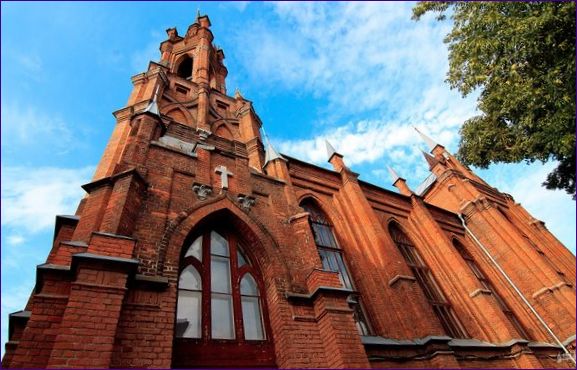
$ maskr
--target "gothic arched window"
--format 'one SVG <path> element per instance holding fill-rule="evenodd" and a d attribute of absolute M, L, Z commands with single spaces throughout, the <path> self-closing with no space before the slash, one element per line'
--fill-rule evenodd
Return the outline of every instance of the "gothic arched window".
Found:
<path fill-rule="evenodd" d="M 335 237 L 332 225 L 321 209 L 310 199 L 306 199 L 300 205 L 305 211 L 309 213 L 309 222 L 312 230 L 316 245 L 324 270 L 329 271 L 337 272 L 344 287 L 351 290 L 355 290 L 352 280 L 346 266 L 341 249 Z M 354 311 L 354 319 L 358 330 L 361 335 L 370 335 L 370 328 L 366 319 L 362 305 L 358 300 L 358 297 L 353 297 L 349 301 Z"/>
<path fill-rule="evenodd" d="M 453 241 L 453 245 L 460 254 L 484 289 L 491 291 L 500 308 L 505 315 L 511 322 L 519 334 L 525 339 L 531 339 L 527 332 L 507 304 L 494 288 L 490 280 L 487 279 L 485 275 L 481 270 L 472 256 L 458 240 L 454 239 Z"/>
<path fill-rule="evenodd" d="M 192 78 L 193 70 L 193 59 L 189 56 L 187 55 L 183 57 L 183 58 L 180 62 L 177 69 L 176 74 L 180 77 L 184 79 L 190 79 Z"/>
<path fill-rule="evenodd" d="M 179 272 L 175 336 L 174 358 L 173 367 L 210 366 L 231 359 L 230 366 L 240 366 L 243 362 L 234 362 L 249 358 L 253 361 L 244 365 L 260 365 L 274 366 L 274 357 L 265 311 L 265 303 L 262 298 L 263 285 L 258 271 L 247 256 L 241 241 L 234 234 L 223 230 L 208 229 L 194 235 L 184 248 Z M 219 354 L 213 353 L 216 348 L 227 352 Z M 264 357 L 260 363 L 259 355 Z"/>
<path fill-rule="evenodd" d="M 447 334 L 455 338 L 466 338 L 468 337 L 464 328 L 456 316 L 451 305 L 442 292 L 434 278 L 429 268 L 425 263 L 410 239 L 408 237 L 394 221 L 389 224 L 389 232 L 391 236 L 414 275 L 417 281 L 440 321 Z"/>

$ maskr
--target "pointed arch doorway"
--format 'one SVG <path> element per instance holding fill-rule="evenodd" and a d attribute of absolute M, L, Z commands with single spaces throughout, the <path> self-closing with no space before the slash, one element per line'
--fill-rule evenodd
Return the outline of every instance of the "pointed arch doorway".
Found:
<path fill-rule="evenodd" d="M 189 235 L 182 249 L 180 262 L 172 364 L 173 368 L 218 367 L 276 367 L 274 350 L 267 310 L 264 285 L 260 271 L 250 251 L 255 246 L 248 243 L 254 238 L 245 238 L 236 228 L 219 226 L 233 223 L 220 221 L 218 222 L 206 222 Z"/>

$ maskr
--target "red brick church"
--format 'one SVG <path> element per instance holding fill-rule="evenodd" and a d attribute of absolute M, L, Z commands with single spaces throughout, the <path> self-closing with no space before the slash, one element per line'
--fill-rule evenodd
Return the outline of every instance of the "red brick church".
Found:
<path fill-rule="evenodd" d="M 423 154 L 432 173 L 419 188 L 413 190 L 391 169 L 396 193 L 362 181 L 346 166 L 346 159 L 327 143 L 331 171 L 278 153 L 269 143 L 265 148 L 260 132 L 262 124 L 250 101 L 238 93 L 226 95 L 224 52 L 214 45 L 208 16 L 199 16 L 182 37 L 174 28 L 167 30 L 167 40 L 160 44 L 161 61 L 149 63 L 148 71 L 132 77 L 134 88 L 125 107 L 113 113 L 117 123 L 98 166 L 75 215 L 56 215 L 54 243 L 45 263 L 37 266 L 35 288 L 24 310 L 11 313 L 3 367 L 65 368 L 316 367 L 326 368 L 439 367 L 574 368 L 576 308 L 575 256 L 509 195 L 492 188 L 438 144 L 422 134 L 432 152 Z"/>

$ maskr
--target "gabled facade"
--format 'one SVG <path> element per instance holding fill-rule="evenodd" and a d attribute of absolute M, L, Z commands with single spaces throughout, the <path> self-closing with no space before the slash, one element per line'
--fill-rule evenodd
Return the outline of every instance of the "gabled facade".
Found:
<path fill-rule="evenodd" d="M 132 77 L 134 88 L 125 107 L 114 113 L 117 123 L 91 182 L 83 186 L 86 193 L 74 216 L 57 215 L 53 246 L 45 264 L 37 266 L 37 284 L 26 307 L 10 316 L 9 338 L 2 367 L 41 367 L 64 368 L 95 367 L 311 367 L 334 368 L 403 367 L 571 367 L 575 346 L 575 258 L 545 227 L 511 198 L 486 184 L 439 145 L 426 138 L 433 152 L 425 155 L 433 174 L 416 193 L 392 170 L 398 194 L 361 181 L 329 143 L 328 156 L 334 170 L 327 170 L 280 154 L 269 144 L 265 150 L 260 132 L 262 124 L 250 101 L 239 93 L 227 96 L 223 50 L 214 46 L 208 16 L 199 16 L 182 37 L 172 28 L 161 46 L 161 62 L 151 62 L 147 72 Z"/>

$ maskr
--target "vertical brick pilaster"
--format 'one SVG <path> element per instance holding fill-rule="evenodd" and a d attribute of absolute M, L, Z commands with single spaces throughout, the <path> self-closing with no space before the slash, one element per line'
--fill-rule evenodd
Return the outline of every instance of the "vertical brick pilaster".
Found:
<path fill-rule="evenodd" d="M 140 210 L 140 206 L 144 192 L 146 189 L 146 185 L 144 181 L 136 171 L 131 171 L 118 178 L 114 182 L 113 189 L 105 210 L 99 230 L 105 232 L 114 234 L 130 236 L 134 229 L 137 215 Z"/>
<path fill-rule="evenodd" d="M 328 355 L 326 366 L 332 368 L 366 368 L 370 366 L 353 318 L 353 311 L 346 300 L 350 292 L 340 289 L 341 283 L 337 273 L 315 269 L 308 275 L 307 282 L 308 289 L 312 292 L 313 305 L 318 327 L 325 351 Z"/>
<path fill-rule="evenodd" d="M 318 292 L 314 300 L 314 307 L 319 329 L 325 352 L 329 355 L 327 359 L 327 367 L 334 368 L 365 368 L 369 367 L 368 359 L 361 341 L 353 319 L 353 312 L 346 302 L 346 294 L 331 292 L 326 292 L 323 290 Z"/>
<path fill-rule="evenodd" d="M 129 274 L 134 272 L 137 262 L 133 260 L 99 256 L 87 253 L 81 253 L 73 257 L 73 268 L 76 273 L 76 278 L 71 286 L 70 295 L 62 318 L 62 322 L 47 364 L 47 368 L 108 368 L 110 364 L 118 321 L 126 289 L 126 284 Z"/>
<path fill-rule="evenodd" d="M 60 333 L 62 317 L 67 303 L 69 287 L 69 271 L 64 268 L 47 265 L 40 265 L 37 269 L 36 291 L 28 305 L 31 314 L 22 332 L 9 339 L 18 342 L 11 361 L 6 367 L 14 367 L 37 368 L 46 367 L 58 333 Z"/>
<path fill-rule="evenodd" d="M 72 236 L 72 241 L 79 241 L 88 242 L 89 239 L 92 232 L 99 230 L 103 216 L 111 194 L 112 188 L 109 183 L 100 181 L 94 186 L 93 183 L 84 186 L 85 190 L 89 188 L 89 194 L 85 202 L 80 219 Z"/>

